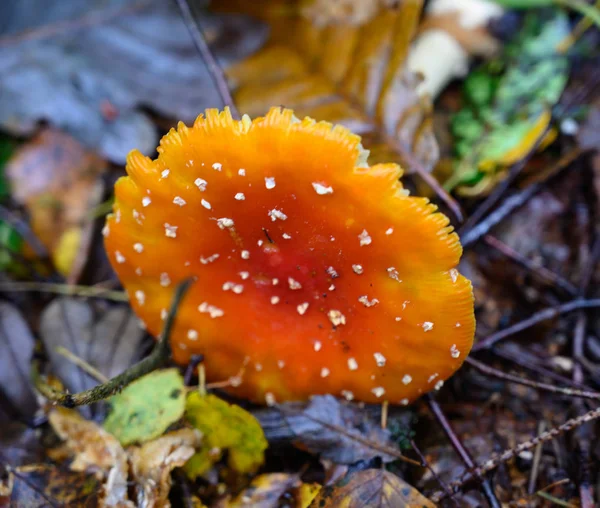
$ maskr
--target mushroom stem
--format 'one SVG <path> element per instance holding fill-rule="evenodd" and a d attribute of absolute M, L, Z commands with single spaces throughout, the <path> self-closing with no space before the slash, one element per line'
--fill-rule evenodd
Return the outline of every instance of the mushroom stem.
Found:
<path fill-rule="evenodd" d="M 169 359 L 171 355 L 170 336 L 179 306 L 192 282 L 191 278 L 184 281 L 176 288 L 169 313 L 166 320 L 160 339 L 155 346 L 150 355 L 128 369 L 104 383 L 85 391 L 73 394 L 67 393 L 50 386 L 40 372 L 40 359 L 33 359 L 31 375 L 34 385 L 39 392 L 49 400 L 57 404 L 70 408 L 91 404 L 106 399 L 120 391 L 134 381 L 164 365 Z"/>

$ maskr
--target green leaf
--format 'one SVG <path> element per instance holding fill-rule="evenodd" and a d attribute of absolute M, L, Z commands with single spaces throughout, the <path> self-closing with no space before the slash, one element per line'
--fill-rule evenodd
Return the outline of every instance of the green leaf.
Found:
<path fill-rule="evenodd" d="M 110 399 L 111 411 L 104 424 L 104 428 L 118 438 L 122 445 L 128 445 L 135 442 L 144 442 L 162 435 L 167 428 L 182 417 L 185 409 L 185 391 L 183 378 L 177 369 L 167 369 L 153 372 L 128 385 L 122 392 Z"/>
<path fill-rule="evenodd" d="M 186 407 L 186 417 L 189 422 L 203 433 L 202 449 L 186 463 L 185 469 L 189 476 L 194 478 L 207 472 L 221 457 L 224 450 L 228 450 L 228 464 L 230 468 L 239 473 L 252 473 L 264 462 L 264 452 L 268 445 L 262 429 L 255 417 L 237 405 L 232 405 L 213 395 L 202 395 L 195 391 L 188 396 Z"/>
<path fill-rule="evenodd" d="M 550 110 L 558 101 L 567 83 L 569 70 L 567 58 L 556 49 L 561 41 L 569 34 L 570 29 L 567 15 L 558 9 L 542 14 L 537 12 L 526 15 L 523 27 L 504 48 L 497 60 L 482 65 L 468 76 L 463 85 L 464 106 L 451 119 L 451 130 L 455 140 L 454 172 L 444 186 L 450 190 L 457 186 L 461 192 L 468 193 L 464 186 L 479 186 L 475 192 L 487 191 L 498 180 L 505 169 L 525 155 L 545 132 L 550 119 Z M 486 175 L 486 186 L 478 185 Z"/>

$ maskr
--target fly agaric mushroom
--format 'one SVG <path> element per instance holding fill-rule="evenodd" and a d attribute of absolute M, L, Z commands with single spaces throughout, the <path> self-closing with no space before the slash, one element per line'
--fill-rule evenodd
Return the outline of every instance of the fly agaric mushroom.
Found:
<path fill-rule="evenodd" d="M 273 109 L 264 117 L 234 121 L 229 111 L 208 110 L 189 128 L 181 123 L 163 138 L 155 161 L 134 150 L 128 157 L 127 174 L 116 183 L 114 208 L 105 226 L 105 245 L 112 264 L 131 298 L 131 304 L 152 335 L 159 335 L 176 284 L 189 276 L 196 279 L 178 311 L 171 338 L 174 360 L 185 365 L 193 354 L 205 354 L 207 380 L 238 379 L 229 392 L 259 402 L 304 400 L 315 394 L 335 394 L 362 401 L 408 404 L 421 394 L 438 387 L 460 367 L 471 348 L 474 334 L 473 294 L 470 282 L 456 271 L 462 248 L 446 217 L 424 198 L 410 197 L 398 180 L 402 170 L 395 164 L 379 164 L 369 167 L 359 138 L 343 127 L 309 119 L 297 120 L 291 110 Z M 241 382 L 236 376 L 245 365 Z"/>

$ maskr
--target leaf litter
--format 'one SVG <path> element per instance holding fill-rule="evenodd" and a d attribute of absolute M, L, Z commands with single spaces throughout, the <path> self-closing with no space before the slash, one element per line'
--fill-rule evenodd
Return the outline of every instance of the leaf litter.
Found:
<path fill-rule="evenodd" d="M 10 466 L 0 478 L 0 502 L 83 505 L 166 505 L 181 493 L 183 502 L 221 506 L 378 506 L 430 506 L 445 496 L 444 483 L 463 489 L 453 497 L 460 506 L 511 505 L 544 506 L 547 500 L 574 505 L 595 495 L 587 479 L 563 466 L 576 448 L 576 467 L 596 458 L 592 431 L 528 448 L 506 462 L 494 456 L 494 451 L 511 449 L 535 436 L 541 422 L 555 428 L 582 411 L 571 399 L 483 375 L 467 365 L 436 395 L 450 423 L 428 417 L 424 400 L 398 414 L 390 409 L 385 430 L 379 421 L 382 410 L 318 397 L 304 405 L 284 404 L 265 410 L 193 389 L 187 397 L 187 417 L 171 417 L 150 433 L 121 423 L 102 427 L 103 414 L 59 410 L 43 406 L 55 431 L 2 425 L 2 460 Z M 487 237 L 466 252 L 463 265 L 475 285 L 479 337 L 483 338 L 569 297 L 555 282 L 559 276 L 575 288 L 591 269 L 591 282 L 585 298 L 597 298 L 598 269 L 586 268 L 593 260 L 600 171 L 597 154 L 575 159 L 549 182 L 545 178 L 554 159 L 578 147 L 594 153 L 597 95 L 593 72 L 572 63 L 574 57 L 589 63 L 584 50 L 598 40 L 597 29 L 589 29 L 568 53 L 530 60 L 531 68 L 516 63 L 528 57 L 546 29 L 556 41 L 581 19 L 550 8 L 522 30 L 523 52 L 515 42 L 502 45 L 512 52 L 499 72 L 489 61 L 475 67 L 462 85 L 448 87 L 436 105 L 438 112 L 450 104 L 452 112 L 470 109 L 475 121 L 501 114 L 501 122 L 491 122 L 501 133 L 486 140 L 492 145 L 474 181 L 461 182 L 455 189 L 461 205 L 471 212 L 485 195 L 502 188 L 502 177 L 547 130 L 551 134 L 527 159 L 523 173 L 534 178 L 535 189 L 509 219 L 507 213 L 493 232 L 496 244 Z M 203 19 L 203 26 L 219 61 L 225 65 L 241 111 L 258 112 L 272 101 L 330 121 L 342 121 L 364 136 L 374 158 L 401 157 L 398 152 L 411 152 L 427 170 L 435 164 L 438 150 L 430 144 L 431 108 L 417 98 L 418 79 L 405 73 L 401 62 L 418 21 L 416 3 L 407 2 L 399 9 L 387 2 L 322 2 L 331 10 L 302 10 L 296 2 L 273 0 L 258 5 L 227 0 L 216 8 L 259 15 L 261 22 L 244 17 Z M 8 47 L 31 58 L 0 77 L 0 92 L 13 77 L 37 69 L 48 79 L 30 90 L 37 93 L 44 87 L 83 115 L 65 118 L 49 98 L 41 110 L 22 115 L 4 128 L 28 137 L 38 132 L 40 119 L 66 132 L 100 157 L 99 178 L 119 176 L 105 161 L 119 162 L 130 146 L 145 147 L 173 119 L 197 114 L 201 94 L 216 106 L 213 84 L 193 72 L 195 89 L 180 75 L 200 63 L 186 35 L 186 51 L 178 42 L 186 26 L 171 34 L 146 32 L 152 16 L 179 19 L 171 8 L 133 10 L 85 28 L 95 37 L 50 26 L 50 34 L 36 30 L 45 23 L 86 18 L 77 7 L 31 9 L 36 0 L 27 0 L 17 7 L 31 10 L 31 23 L 0 29 L 0 69 Z M 66 298 L 43 299 L 6 293 L 6 300 L 28 305 L 18 320 L 10 304 L 10 333 L 0 336 L 0 366 L 7 350 L 18 359 L 1 380 L 0 416 L 9 419 L 40 416 L 27 374 L 36 336 L 41 339 L 50 360 L 49 369 L 72 392 L 98 384 L 73 361 L 73 356 L 110 378 L 144 355 L 145 334 L 127 308 Z M 483 358 L 489 366 L 562 385 L 584 382 L 591 391 L 598 387 L 597 366 L 600 362 L 596 316 L 589 311 L 583 331 L 583 352 L 575 350 L 581 316 L 561 316 L 506 340 Z M 110 57 L 119 62 L 146 50 L 162 56 L 164 48 L 181 65 L 168 88 L 163 80 L 149 81 L 146 89 L 138 81 L 158 74 L 142 56 L 142 73 L 129 72 L 130 82 L 117 84 L 125 73 L 115 69 L 100 80 L 98 72 Z M 500 465 L 490 489 L 476 481 L 462 484 L 468 467 L 454 449 L 465 448 L 477 463 Z M 144 378 L 140 405 L 159 411 L 169 387 Z M 532 189 L 526 179 L 503 190 L 497 206 Z M 429 468 L 398 462 L 400 452 L 414 458 L 411 443 L 419 444 Z M 472 136 L 473 118 L 455 122 L 457 138 Z M 61 168 L 51 150 L 42 156 L 59 184 Z M 104 2 L 99 13 L 121 12 L 125 1 Z M 124 447 L 116 437 L 133 433 L 144 444 Z M 552 276 L 541 285 L 536 277 L 536 266 L 547 268 Z M 123 423 L 137 410 L 121 400 Z M 3 204 L 12 209 L 19 194 L 10 189 Z M 39 183 L 48 168 L 28 164 Z M 76 276 L 89 284 L 95 274 L 75 268 Z M 65 71 L 77 69 L 78 83 L 65 83 Z M 528 87 L 537 75 L 550 76 L 541 87 Z M 195 480 L 183 479 L 178 468 L 191 469 Z M 78 178 L 84 165 L 73 164 L 71 176 Z M 72 119 L 87 118 L 90 123 L 79 129 Z M 36 188 L 28 183 L 25 170 L 21 182 L 25 191 Z M 56 348 L 63 346 L 72 354 L 68 361 Z M 566 82 L 564 78 L 583 74 L 583 81 Z M 142 100 L 151 88 L 157 101 Z M 0 93 L 0 124 L 6 102 Z M 463 141 L 463 155 L 475 146 Z M 356 11 L 335 10 L 349 3 Z M 272 33 L 264 48 L 266 25 Z M 239 30 L 229 37 L 230 22 Z M 517 264 L 515 253 L 530 264 Z M 82 57 L 74 68 L 70 56 Z M 135 25 L 127 39 L 127 22 Z M 85 60 L 97 54 L 98 64 Z M 147 40 L 145 49 L 134 43 Z"/>

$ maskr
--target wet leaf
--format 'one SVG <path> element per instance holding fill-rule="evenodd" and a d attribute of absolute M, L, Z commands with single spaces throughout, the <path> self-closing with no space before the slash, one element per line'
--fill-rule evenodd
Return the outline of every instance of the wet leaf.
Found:
<path fill-rule="evenodd" d="M 371 419 L 365 411 L 354 405 L 344 404 L 333 396 L 314 396 L 304 409 L 287 411 L 286 405 L 282 405 L 282 412 L 286 420 L 295 436 L 295 444 L 299 447 L 338 464 L 350 464 L 363 460 L 369 460 L 375 457 L 381 457 L 386 463 L 397 459 L 381 451 L 376 446 L 396 448 L 395 444 L 390 441 L 390 432 L 382 429 L 379 422 Z M 373 443 L 374 447 L 368 446 L 365 441 Z"/>
<path fill-rule="evenodd" d="M 26 206 L 30 216 L 31 228 L 51 254 L 55 265 L 62 274 L 69 275 L 78 257 L 87 252 L 88 245 L 81 241 L 92 225 L 91 210 L 99 204 L 104 188 L 99 176 L 105 167 L 105 163 L 95 155 L 87 150 L 73 138 L 59 131 L 45 130 L 32 141 L 20 147 L 6 165 L 6 174 L 10 181 L 13 199 Z"/>
<path fill-rule="evenodd" d="M 106 496 L 104 502 L 106 506 L 129 506 L 127 499 L 127 479 L 128 469 L 127 456 L 117 439 L 94 422 L 86 420 L 75 411 L 63 408 L 56 408 L 50 412 L 49 417 L 50 424 L 59 437 L 65 441 L 65 445 L 73 456 L 73 460 L 70 464 L 71 471 L 93 473 L 100 479 L 105 481 L 102 488 Z"/>
<path fill-rule="evenodd" d="M 57 348 L 63 347 L 95 368 L 108 378 L 118 375 L 141 357 L 144 351 L 142 344 L 144 334 L 137 319 L 128 308 L 121 306 L 108 309 L 96 308 L 89 303 L 71 298 L 55 298 L 42 312 L 40 324 L 40 334 L 50 360 L 52 373 L 58 377 L 70 392 L 79 392 L 97 385 L 98 381 L 88 375 L 58 352 Z"/>
<path fill-rule="evenodd" d="M 239 473 L 249 473 L 254 471 L 264 462 L 264 452 L 268 445 L 258 421 L 249 413 L 236 405 L 232 405 L 213 395 L 200 395 L 197 391 L 188 395 L 186 406 L 186 417 L 189 422 L 203 433 L 204 437 L 201 450 L 192 457 L 185 467 L 186 471 L 190 477 L 194 478 L 207 472 L 221 457 L 224 451 L 228 451 L 228 464 L 230 468 Z"/>
<path fill-rule="evenodd" d="M 20 417 L 31 417 L 38 407 L 30 378 L 30 363 L 33 355 L 35 340 L 28 325 L 23 318 L 17 308 L 6 302 L 0 302 L 0 392 L 1 398 L 0 421 L 16 419 Z"/>
<path fill-rule="evenodd" d="M 431 105 L 428 99 L 419 97 L 415 89 L 421 80 L 405 69 L 406 55 L 420 16 L 422 1 L 406 0 L 393 9 L 380 5 L 367 7 L 368 15 L 332 20 L 315 6 L 321 16 L 308 15 L 300 8 L 301 2 L 288 2 L 285 9 L 263 7 L 263 14 L 271 24 L 272 36 L 265 48 L 227 71 L 238 108 L 251 116 L 262 115 L 274 104 L 292 108 L 298 117 L 309 116 L 316 119 L 346 125 L 362 137 L 371 152 L 370 162 L 403 161 L 403 153 L 412 153 L 430 170 L 437 161 L 439 151 L 431 126 Z M 229 3 L 232 11 L 242 9 L 256 13 L 256 7 L 230 1 L 216 8 L 225 8 Z M 405 168 L 409 170 L 412 165 L 405 163 Z"/>
<path fill-rule="evenodd" d="M 135 499 L 138 506 L 154 506 L 169 507 L 168 496 L 171 486 L 171 479 L 170 474 L 173 469 L 183 466 L 199 446 L 202 438 L 200 431 L 189 429 L 182 429 L 167 434 L 144 444 L 140 447 L 130 447 L 128 451 L 131 468 L 131 476 L 135 484 Z"/>
<path fill-rule="evenodd" d="M 47 121 L 69 133 L 81 142 L 113 162 L 122 163 L 130 149 L 137 148 L 148 155 L 153 154 L 158 135 L 155 125 L 141 107 L 149 107 L 163 115 L 191 123 L 204 108 L 221 106 L 221 101 L 208 72 L 197 52 L 175 4 L 158 0 L 135 2 L 127 0 L 96 0 L 85 3 L 85 9 L 77 2 L 48 2 L 44 0 L 28 0 L 20 2 L 1 2 L 0 19 L 5 20 L 0 63 L 0 125 L 14 135 L 32 134 L 39 121 Z M 203 14 L 200 19 L 209 43 L 221 64 L 226 65 L 255 51 L 264 41 L 266 33 L 263 25 L 239 16 L 219 17 Z M 103 22 L 84 24 L 80 20 L 87 15 Z M 69 20 L 66 26 L 53 30 L 59 23 Z M 25 30 L 35 31 L 34 36 L 22 35 Z M 50 37 L 40 28 L 49 25 Z"/>
<path fill-rule="evenodd" d="M 249 487 L 245 489 L 234 499 L 228 502 L 222 504 L 222 508 L 240 508 L 244 507 L 267 508 L 278 508 L 280 505 L 280 499 L 285 493 L 299 486 L 301 483 L 297 475 L 293 475 L 284 473 L 273 473 L 271 474 L 264 474 L 254 478 Z"/>
<path fill-rule="evenodd" d="M 502 177 L 509 166 L 520 160 L 541 140 L 543 146 L 553 141 L 552 133 L 545 135 L 551 119 L 551 109 L 558 101 L 565 87 L 569 73 L 567 58 L 557 50 L 558 44 L 570 33 L 568 17 L 560 11 L 553 11 L 553 16 L 549 19 L 533 14 L 526 17 L 524 27 L 503 50 L 502 54 L 497 60 L 484 64 L 468 76 L 463 86 L 464 106 L 452 119 L 451 129 L 455 139 L 455 152 L 454 173 L 444 185 L 449 190 L 456 188 L 460 194 L 469 196 L 488 193 Z"/>
<path fill-rule="evenodd" d="M 383 469 L 370 469 L 349 475 L 331 487 L 324 487 L 310 506 L 322 508 L 333 507 L 356 508 L 367 506 L 372 507 L 381 507 L 434 508 L 435 504 L 423 496 L 414 488 L 397 476 Z"/>
<path fill-rule="evenodd" d="M 166 369 L 152 372 L 130 384 L 120 393 L 110 399 L 111 410 L 104 424 L 104 428 L 116 436 L 123 445 L 148 441 L 159 436 L 172 424 L 182 417 L 185 409 L 185 390 L 183 378 L 177 369 Z"/>
<path fill-rule="evenodd" d="M 54 506 L 83 506 L 91 508 L 102 506 L 102 499 L 98 496 L 101 489 L 100 481 L 92 475 L 72 472 L 60 469 L 53 465 L 39 464 L 19 468 L 12 474 L 13 480 L 12 492 L 10 498 L 10 506 L 19 506 L 31 508 Z"/>

